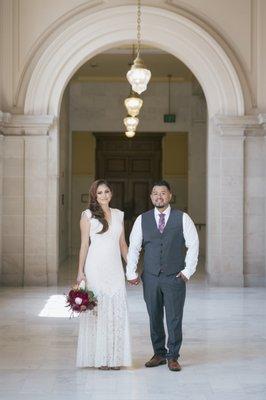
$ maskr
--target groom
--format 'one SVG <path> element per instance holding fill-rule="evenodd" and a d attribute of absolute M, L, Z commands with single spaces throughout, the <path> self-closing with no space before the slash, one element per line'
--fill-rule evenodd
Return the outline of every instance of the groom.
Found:
<path fill-rule="evenodd" d="M 191 275 L 195 272 L 198 258 L 199 243 L 196 228 L 190 217 L 186 213 L 169 207 L 172 195 L 169 183 L 163 180 L 157 182 L 153 185 L 150 197 L 155 208 L 139 216 L 135 222 L 130 237 L 130 243 L 126 276 L 130 284 L 139 284 L 139 278 L 136 272 L 139 255 L 142 245 L 144 249 L 144 268 L 142 277 L 144 296 L 150 320 L 150 332 L 154 355 L 144 366 L 148 367 L 155 367 L 167 363 L 170 371 L 180 371 L 181 367 L 178 362 L 179 352 L 182 341 L 182 320 L 186 289 L 186 283 Z M 168 335 L 167 350 L 165 346 L 166 337 L 164 327 L 164 310 L 165 308 Z"/>

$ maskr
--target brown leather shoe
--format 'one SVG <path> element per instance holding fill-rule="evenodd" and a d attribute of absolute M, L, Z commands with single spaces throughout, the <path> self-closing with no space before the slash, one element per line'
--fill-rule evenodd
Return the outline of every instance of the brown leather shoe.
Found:
<path fill-rule="evenodd" d="M 178 359 L 168 359 L 168 367 L 170 371 L 181 371 L 182 368 L 181 367 L 177 360 Z"/>
<path fill-rule="evenodd" d="M 154 355 L 149 361 L 145 363 L 145 366 L 148 367 L 156 367 L 160 365 L 166 364 L 166 358 L 162 356 L 158 355 Z"/>

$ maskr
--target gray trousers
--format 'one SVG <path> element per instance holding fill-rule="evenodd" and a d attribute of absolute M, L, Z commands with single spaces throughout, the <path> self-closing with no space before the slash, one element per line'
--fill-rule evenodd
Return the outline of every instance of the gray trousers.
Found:
<path fill-rule="evenodd" d="M 179 358 L 179 352 L 182 342 L 182 324 L 183 310 L 186 292 L 186 284 L 181 277 L 176 278 L 176 274 L 168 276 L 161 272 L 158 276 L 143 272 L 142 276 L 144 299 L 146 303 L 150 321 L 150 331 L 151 339 L 154 351 L 154 354 L 164 356 L 168 358 Z M 168 351 L 165 346 L 166 336 L 164 326 L 164 310 L 165 308 L 168 337 L 167 345 Z"/>

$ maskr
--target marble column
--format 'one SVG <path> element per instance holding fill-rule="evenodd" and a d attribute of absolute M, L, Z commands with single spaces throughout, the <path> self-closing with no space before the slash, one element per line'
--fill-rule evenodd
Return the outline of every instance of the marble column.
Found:
<path fill-rule="evenodd" d="M 260 115 L 260 125 L 253 127 L 252 126 L 246 131 L 245 152 L 245 215 L 244 238 L 244 278 L 246 286 L 266 286 L 266 122 L 266 116 Z"/>
<path fill-rule="evenodd" d="M 208 139 L 208 190 L 207 213 L 208 217 L 207 228 L 207 268 L 209 283 L 221 286 L 245 286 L 266 285 L 265 255 L 266 251 L 266 206 L 265 202 L 266 194 L 266 176 L 265 171 L 266 163 L 265 128 L 266 114 L 236 117 L 217 116 L 212 119 Z"/>
<path fill-rule="evenodd" d="M 264 179 L 264 274 L 263 285 L 266 286 L 266 174 L 265 172 Z M 264 141 L 264 171 L 266 171 L 266 115 L 265 113 L 263 120 Z"/>
<path fill-rule="evenodd" d="M 207 206 L 208 210 L 207 233 L 207 269 L 208 279 L 211 284 L 222 286 L 243 286 L 243 255 L 244 193 L 244 132 L 245 126 L 241 118 L 227 117 L 217 117 L 211 121 L 212 125 L 211 134 L 208 138 L 208 193 Z"/>
<path fill-rule="evenodd" d="M 1 127 L 2 123 L 2 114 L 0 111 L 0 283 L 1 285 L 1 281 L 2 261 L 2 215 L 3 195 L 3 140 L 4 138 Z"/>
<path fill-rule="evenodd" d="M 49 144 L 50 138 L 49 130 L 52 126 L 53 116 L 38 116 L 14 115 L 3 127 L 4 140 L 3 177 L 2 238 L 2 284 L 18 286 L 29 285 L 47 285 L 51 283 L 56 283 L 56 273 L 51 274 L 49 268 L 50 242 L 55 240 L 50 234 L 51 230 L 51 223 L 56 225 L 56 217 L 51 218 L 50 208 L 51 187 L 49 167 L 50 148 Z M 57 270 L 57 265 L 55 261 L 52 269 Z M 57 206 L 53 203 L 53 216 Z"/>

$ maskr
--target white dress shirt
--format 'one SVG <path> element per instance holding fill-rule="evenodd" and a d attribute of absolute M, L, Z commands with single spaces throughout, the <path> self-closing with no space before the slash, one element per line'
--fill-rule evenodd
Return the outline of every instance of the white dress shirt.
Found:
<path fill-rule="evenodd" d="M 183 234 L 187 250 L 185 260 L 185 268 L 181 272 L 189 279 L 196 270 L 198 260 L 199 246 L 199 241 L 197 231 L 195 226 L 191 218 L 185 213 L 183 213 Z M 130 244 L 127 259 L 126 275 L 128 280 L 132 280 L 137 278 L 138 274 L 136 272 L 139 255 L 142 245 L 143 236 L 142 231 L 142 217 L 140 214 L 137 218 L 133 226 L 130 236 Z M 171 209 L 170 204 L 164 212 L 165 216 L 165 224 L 166 226 L 170 213 Z M 159 221 L 159 217 L 160 211 L 156 208 L 154 208 L 154 214 L 156 222 L 158 228 Z"/>

